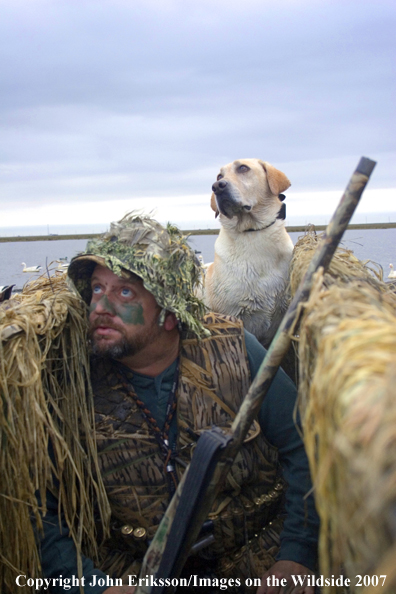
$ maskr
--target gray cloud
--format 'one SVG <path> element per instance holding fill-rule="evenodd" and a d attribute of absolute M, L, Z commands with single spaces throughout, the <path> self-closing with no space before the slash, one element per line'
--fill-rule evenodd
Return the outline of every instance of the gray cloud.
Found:
<path fill-rule="evenodd" d="M 373 181 L 379 187 L 396 186 L 396 178 L 391 163 L 394 152 L 394 98 L 392 92 L 395 11 L 392 2 L 315 0 L 266 2 L 184 1 L 131 2 L 121 1 L 2 0 L 0 79 L 0 173 L 3 181 L 0 200 L 24 204 L 36 201 L 108 200 L 109 193 L 117 197 L 206 193 L 220 165 L 239 157 L 260 157 L 284 168 L 297 191 L 342 188 L 359 157 L 364 154 L 379 161 Z"/>

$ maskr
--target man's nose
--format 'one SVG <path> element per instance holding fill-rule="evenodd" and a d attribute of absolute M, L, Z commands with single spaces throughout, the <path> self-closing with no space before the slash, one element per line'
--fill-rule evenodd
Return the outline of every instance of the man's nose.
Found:
<path fill-rule="evenodd" d="M 101 314 L 116 315 L 115 307 L 114 306 L 105 293 L 97 302 L 96 304 L 95 311 L 97 314 Z"/>

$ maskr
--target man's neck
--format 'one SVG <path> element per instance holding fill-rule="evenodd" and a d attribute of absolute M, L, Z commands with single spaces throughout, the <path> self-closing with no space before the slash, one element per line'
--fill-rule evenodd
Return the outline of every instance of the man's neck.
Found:
<path fill-rule="evenodd" d="M 179 354 L 180 337 L 177 328 L 175 331 L 169 332 L 161 339 L 135 355 L 132 355 L 121 360 L 121 363 L 135 372 L 140 374 L 154 377 L 160 374 L 175 361 Z"/>

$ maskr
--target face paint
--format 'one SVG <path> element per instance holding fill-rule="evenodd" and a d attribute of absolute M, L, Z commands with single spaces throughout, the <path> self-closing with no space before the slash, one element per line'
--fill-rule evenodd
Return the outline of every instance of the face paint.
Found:
<path fill-rule="evenodd" d="M 110 315 L 117 316 L 126 324 L 137 325 L 144 325 L 143 307 L 140 303 L 128 304 L 114 304 L 108 299 L 107 295 L 103 295 L 97 302 L 91 302 L 89 309 L 90 314 L 96 310 L 98 304 Z"/>
<path fill-rule="evenodd" d="M 117 315 L 115 306 L 111 303 L 106 294 L 105 294 L 95 303 L 91 302 L 89 309 L 90 314 L 91 313 L 96 310 L 97 305 L 100 304 L 109 314 L 113 315 Z"/>
<path fill-rule="evenodd" d="M 126 305 L 118 305 L 114 308 L 117 313 L 116 314 L 125 324 L 138 325 L 144 325 L 143 308 L 141 304 L 137 303 L 136 304 Z"/>

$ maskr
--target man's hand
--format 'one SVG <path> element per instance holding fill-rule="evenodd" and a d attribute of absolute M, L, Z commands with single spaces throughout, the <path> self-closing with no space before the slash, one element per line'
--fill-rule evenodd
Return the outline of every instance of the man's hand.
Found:
<path fill-rule="evenodd" d="M 103 592 L 103 594 L 133 594 L 135 590 L 136 586 L 111 586 L 111 588 L 106 588 L 108 589 Z"/>
<path fill-rule="evenodd" d="M 315 587 L 307 585 L 308 576 L 312 576 L 313 572 L 304 566 L 298 563 L 291 561 L 283 560 L 277 562 L 265 573 L 261 579 L 261 586 L 257 589 L 257 594 L 314 594 Z M 297 577 L 295 577 L 296 586 L 291 576 L 297 576 L 301 576 L 304 585 L 300 585 Z M 282 587 L 281 583 L 282 579 L 287 581 L 287 585 Z M 270 585 L 267 584 L 267 578 L 270 578 L 268 582 Z"/>

